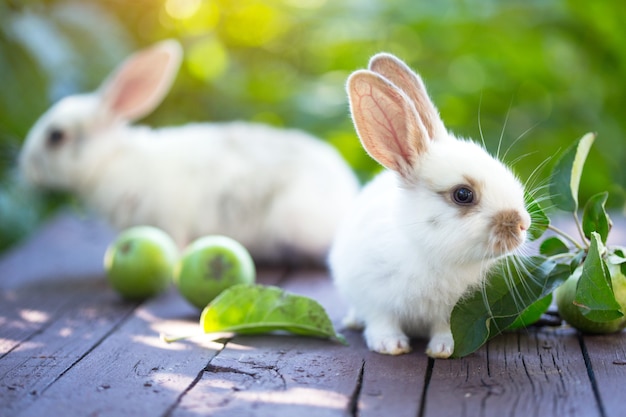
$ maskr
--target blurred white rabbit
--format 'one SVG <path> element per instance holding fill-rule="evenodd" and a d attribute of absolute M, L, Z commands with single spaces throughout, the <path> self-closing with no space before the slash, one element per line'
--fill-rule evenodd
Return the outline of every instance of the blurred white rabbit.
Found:
<path fill-rule="evenodd" d="M 117 229 L 147 224 L 162 228 L 172 236 L 181 247 L 200 236 L 210 234 L 227 234 L 246 246 L 257 262 L 323 262 L 337 225 L 358 192 L 358 183 L 352 171 L 333 147 L 303 132 L 243 122 L 194 124 L 156 129 L 129 124 L 151 112 L 161 101 L 171 86 L 180 64 L 182 51 L 177 41 L 167 40 L 132 55 L 115 70 L 96 92 L 64 98 L 45 113 L 29 132 L 20 155 L 20 168 L 26 178 L 38 186 L 69 191 L 76 194 L 104 216 Z"/>
<path fill-rule="evenodd" d="M 371 350 L 387 354 L 401 354 L 410 351 L 409 336 L 429 337 L 427 352 L 432 357 L 447 358 L 455 347 L 449 324 L 452 308 L 469 288 L 480 285 L 496 259 L 513 251 L 524 243 L 531 219 L 525 207 L 523 187 L 509 169 L 474 142 L 458 139 L 447 131 L 427 93 L 421 78 L 396 57 L 382 53 L 371 58 L 368 70 L 358 70 L 350 76 L 347 86 L 353 120 L 362 143 L 367 152 L 387 169 L 364 188 L 350 214 L 339 229 L 328 258 L 337 287 L 352 306 L 345 323 L 352 327 L 363 328 L 366 341 Z"/>

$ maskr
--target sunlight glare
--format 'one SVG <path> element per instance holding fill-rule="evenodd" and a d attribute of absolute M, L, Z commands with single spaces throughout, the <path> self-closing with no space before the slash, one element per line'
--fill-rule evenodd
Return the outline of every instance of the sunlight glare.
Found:
<path fill-rule="evenodd" d="M 330 409 L 345 409 L 349 400 L 344 394 L 338 392 L 316 388 L 302 387 L 293 387 L 283 391 L 274 392 L 270 391 L 246 391 L 238 393 L 238 397 L 242 399 L 256 402 L 261 401 L 268 403 L 316 407 Z"/>
<path fill-rule="evenodd" d="M 172 18 L 182 20 L 187 19 L 193 16 L 200 8 L 201 4 L 201 0 L 167 0 L 165 4 L 165 8 L 167 12 Z"/>
<path fill-rule="evenodd" d="M 186 64 L 191 74 L 197 78 L 205 81 L 209 81 L 217 78 L 225 72 L 228 66 L 229 61 L 228 56 L 228 52 L 219 40 L 212 38 L 208 38 L 192 44 L 187 53 Z"/>
<path fill-rule="evenodd" d="M 43 323 L 47 321 L 49 317 L 47 313 L 41 311 L 25 309 L 20 311 L 20 316 L 22 319 L 31 323 Z"/>
<path fill-rule="evenodd" d="M 290 6 L 305 9 L 315 9 L 320 8 L 326 4 L 328 0 L 284 0 L 284 3 Z"/>
<path fill-rule="evenodd" d="M 65 327 L 60 330 L 59 331 L 59 336 L 66 338 L 72 336 L 74 332 L 72 328 L 68 327 Z"/>
<path fill-rule="evenodd" d="M 229 38 L 241 45 L 248 46 L 261 46 L 270 42 L 286 32 L 290 24 L 288 17 L 279 10 L 263 2 L 251 0 L 241 3 L 238 8 L 231 10 L 227 19 L 225 19 L 225 30 Z"/>
<path fill-rule="evenodd" d="M 155 348 L 166 350 L 177 351 L 183 351 L 188 349 L 188 346 L 182 343 L 171 343 L 169 344 L 162 341 L 157 332 L 154 336 L 140 335 L 135 335 L 130 338 L 134 343 L 138 343 Z"/>

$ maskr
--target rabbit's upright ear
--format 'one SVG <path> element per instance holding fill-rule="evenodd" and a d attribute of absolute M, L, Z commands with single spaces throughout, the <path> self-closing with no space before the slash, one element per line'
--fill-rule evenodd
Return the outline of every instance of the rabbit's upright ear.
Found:
<path fill-rule="evenodd" d="M 399 173 L 406 179 L 410 179 L 414 167 L 420 155 L 426 152 L 430 143 L 429 135 L 413 104 L 407 95 L 387 79 L 376 73 L 366 70 L 360 70 L 353 73 L 348 79 L 347 88 L 352 116 L 357 132 L 366 151 L 382 165 Z"/>
<path fill-rule="evenodd" d="M 182 59 L 182 48 L 175 40 L 166 40 L 146 49 L 140 51 L 130 56 L 110 75 L 100 87 L 99 92 L 104 107 L 115 117 L 130 121 L 138 119 L 150 113 L 161 101 L 170 88 L 175 78 Z"/>
<path fill-rule="evenodd" d="M 431 139 L 435 139 L 440 134 L 445 134 L 445 127 L 436 108 L 429 97 L 423 82 L 421 78 L 414 72 L 402 61 L 393 55 L 385 53 L 380 53 L 372 57 L 369 63 L 369 69 L 374 72 L 379 74 L 386 78 L 394 84 L 410 98 L 414 105 L 419 116 Z"/>

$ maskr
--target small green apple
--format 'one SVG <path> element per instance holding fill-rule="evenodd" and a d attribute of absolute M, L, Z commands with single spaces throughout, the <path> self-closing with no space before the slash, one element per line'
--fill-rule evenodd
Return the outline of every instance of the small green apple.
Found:
<path fill-rule="evenodd" d="M 225 236 L 217 235 L 201 237 L 186 248 L 174 270 L 174 282 L 182 296 L 199 309 L 203 309 L 218 295 L 224 290 L 236 284 L 251 284 L 255 282 L 256 272 L 253 260 L 246 248 L 235 240 Z"/>
<path fill-rule="evenodd" d="M 108 246 L 104 259 L 104 265 L 110 285 L 125 299 L 145 299 L 156 295 L 166 290 L 172 281 L 173 269 L 178 257 L 178 249 L 170 236 L 160 229 L 150 226 L 137 226 L 125 230 Z"/>
<path fill-rule="evenodd" d="M 599 322 L 593 321 L 584 316 L 574 302 L 577 284 L 581 275 L 582 267 L 579 267 L 570 278 L 556 290 L 555 295 L 556 302 L 559 314 L 565 321 L 575 328 L 584 333 L 599 334 L 613 333 L 618 332 L 626 328 L 626 316 L 622 317 L 606 322 Z M 613 290 L 616 301 L 620 304 L 622 312 L 626 312 L 626 277 L 619 271 L 619 266 L 609 264 L 609 268 Z"/>

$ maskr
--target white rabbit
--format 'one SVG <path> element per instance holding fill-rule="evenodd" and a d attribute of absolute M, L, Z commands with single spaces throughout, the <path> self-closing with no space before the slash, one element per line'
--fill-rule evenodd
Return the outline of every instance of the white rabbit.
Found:
<path fill-rule="evenodd" d="M 363 328 L 368 347 L 375 352 L 395 355 L 410 351 L 409 336 L 428 337 L 427 355 L 447 359 L 455 349 L 449 322 L 452 308 L 469 288 L 482 284 L 487 271 L 496 259 L 516 249 L 525 241 L 531 218 L 525 208 L 523 187 L 510 170 L 474 142 L 458 139 L 447 132 L 419 77 L 397 58 L 388 54 L 378 54 L 371 59 L 368 70 L 355 71 L 348 79 L 347 86 L 352 116 L 357 132 L 366 151 L 387 169 L 366 186 L 356 201 L 353 210 L 340 227 L 330 251 L 329 263 L 337 287 L 352 307 L 344 322 L 348 327 Z"/>
<path fill-rule="evenodd" d="M 263 262 L 323 262 L 338 224 L 358 191 L 358 183 L 352 171 L 332 146 L 301 131 L 280 129 L 245 122 L 195 124 L 157 129 L 129 125 L 135 120 L 149 113 L 159 104 L 175 78 L 182 54 L 178 42 L 168 40 L 133 54 L 114 71 L 98 90 L 92 93 L 67 97 L 55 105 L 38 120 L 29 133 L 20 156 L 21 172 L 35 185 L 75 192 L 119 229 L 144 224 L 154 225 L 167 231 L 181 247 L 200 236 L 208 234 L 227 234 L 246 246 L 256 260 Z"/>

